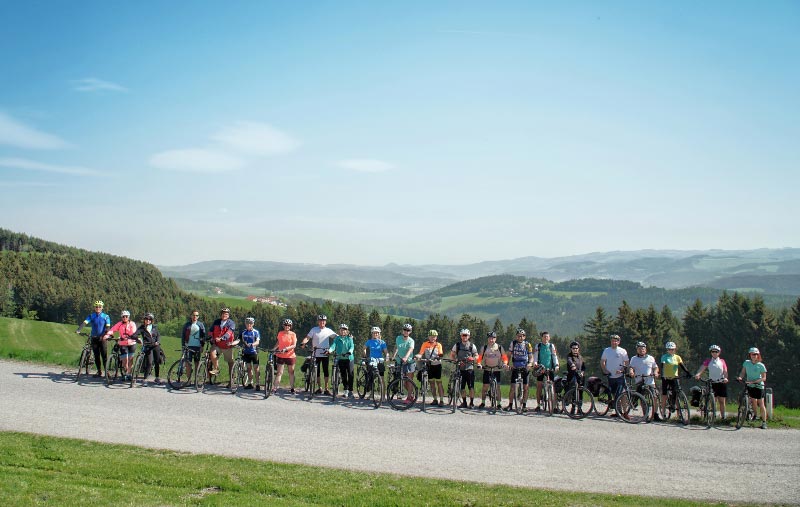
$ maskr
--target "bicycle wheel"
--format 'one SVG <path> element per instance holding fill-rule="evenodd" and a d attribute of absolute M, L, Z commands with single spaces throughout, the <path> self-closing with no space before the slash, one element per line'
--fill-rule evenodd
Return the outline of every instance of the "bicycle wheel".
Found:
<path fill-rule="evenodd" d="M 653 420 L 655 411 L 658 411 L 658 399 L 654 391 L 649 387 L 645 386 L 643 391 L 641 394 L 643 395 L 648 406 L 647 417 L 646 422 L 650 422 Z"/>
<path fill-rule="evenodd" d="M 308 370 L 308 376 L 306 380 L 307 393 L 309 401 L 312 400 L 315 394 L 317 378 L 317 373 L 316 368 L 310 367 Z"/>
<path fill-rule="evenodd" d="M 454 413 L 458 407 L 458 403 L 461 390 L 461 378 L 456 377 L 453 382 L 453 395 L 450 400 L 451 409 L 451 413 Z"/>
<path fill-rule="evenodd" d="M 425 407 L 428 390 L 428 384 L 427 380 L 423 380 L 423 381 L 419 389 L 421 396 L 421 411 L 425 411 Z"/>
<path fill-rule="evenodd" d="M 546 416 L 552 416 L 554 412 L 554 397 L 553 386 L 550 382 L 546 382 L 542 394 L 543 404 L 544 402 L 544 408 L 543 410 Z"/>
<path fill-rule="evenodd" d="M 715 418 L 715 402 L 713 394 L 707 393 L 704 397 L 702 406 L 703 414 L 703 418 L 706 424 L 706 427 L 709 428 L 713 425 Z"/>
<path fill-rule="evenodd" d="M 242 364 L 238 360 L 234 361 L 232 368 L 229 381 L 231 394 L 235 394 L 241 382 L 242 368 Z"/>
<path fill-rule="evenodd" d="M 604 385 L 599 385 L 598 394 L 594 398 L 594 411 L 599 416 L 605 416 L 608 412 L 613 402 L 613 397 L 609 388 Z"/>
<path fill-rule="evenodd" d="M 105 376 L 107 385 L 113 384 L 117 379 L 119 375 L 120 366 L 119 361 L 119 356 L 113 353 L 108 356 L 108 358 L 105 369 Z"/>
<path fill-rule="evenodd" d="M 77 366 L 77 370 L 75 378 L 75 382 L 78 382 L 83 375 L 88 375 L 88 370 L 91 352 L 85 348 L 81 352 L 78 362 Z"/>
<path fill-rule="evenodd" d="M 206 383 L 208 379 L 208 363 L 206 358 L 201 358 L 196 367 L 195 372 L 195 388 L 197 392 L 202 392 L 205 388 Z"/>
<path fill-rule="evenodd" d="M 489 412 L 493 414 L 496 413 L 498 406 L 498 395 L 497 397 L 498 385 L 496 379 L 492 376 L 490 380 L 489 391 L 488 389 L 489 406 L 488 408 Z"/>
<path fill-rule="evenodd" d="M 591 413 L 594 408 L 594 398 L 587 388 L 579 387 L 570 389 L 565 396 L 564 401 L 564 411 L 571 419 L 582 419 Z"/>
<path fill-rule="evenodd" d="M 275 375 L 273 367 L 271 363 L 268 363 L 265 368 L 264 391 L 264 395 L 265 399 L 270 397 L 272 393 L 274 384 L 274 377 Z"/>
<path fill-rule="evenodd" d="M 131 388 L 135 387 L 136 382 L 137 378 L 141 378 L 141 380 L 144 380 L 144 354 L 139 353 L 135 356 L 131 370 L 130 383 Z"/>
<path fill-rule="evenodd" d="M 382 377 L 375 375 L 371 384 L 368 391 L 369 397 L 375 409 L 380 408 L 380 407 L 384 399 L 385 393 L 384 381 Z"/>
<path fill-rule="evenodd" d="M 407 380 L 401 377 L 392 381 L 388 387 L 388 400 L 391 407 L 396 410 L 404 411 L 411 407 L 416 399 L 417 393 L 416 385 L 412 383 L 413 387 L 410 392 L 405 385 Z"/>
<path fill-rule="evenodd" d="M 688 399 L 683 391 L 678 392 L 676 407 L 679 420 L 684 425 L 688 425 L 690 420 L 690 411 Z"/>
<path fill-rule="evenodd" d="M 514 408 L 517 414 L 522 414 L 522 404 L 524 387 L 522 382 L 516 382 L 514 389 L 515 389 L 514 396 Z"/>
<path fill-rule="evenodd" d="M 749 401 L 746 396 L 742 394 L 739 399 L 739 404 L 735 426 L 738 429 L 742 427 L 747 418 L 749 407 Z"/>
<path fill-rule="evenodd" d="M 625 391 L 616 399 L 615 409 L 620 418 L 624 421 L 631 424 L 637 424 L 646 421 L 647 417 L 647 411 L 648 407 L 646 401 L 642 395 L 638 393 L 630 391 Z"/>
<path fill-rule="evenodd" d="M 167 378 L 168 384 L 172 389 L 179 390 L 183 388 L 187 384 L 189 377 L 189 368 L 187 368 L 185 359 L 181 358 L 174 362 L 169 368 Z"/>
<path fill-rule="evenodd" d="M 339 382 L 340 373 L 338 366 L 334 361 L 333 370 L 333 377 L 331 383 L 331 387 L 332 401 L 335 402 L 338 396 Z"/>
<path fill-rule="evenodd" d="M 360 399 L 364 399 L 367 394 L 367 372 L 366 367 L 359 365 L 357 369 L 356 376 L 356 391 Z M 372 388 L 369 389 L 372 391 Z"/>

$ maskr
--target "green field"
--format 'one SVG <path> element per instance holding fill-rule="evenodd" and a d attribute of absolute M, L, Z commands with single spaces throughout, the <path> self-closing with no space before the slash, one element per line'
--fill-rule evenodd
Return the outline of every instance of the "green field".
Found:
<path fill-rule="evenodd" d="M 46 505 L 72 506 L 95 505 L 125 505 L 148 506 L 175 505 L 246 505 L 427 506 L 529 506 L 595 505 L 636 506 L 656 503 L 663 506 L 730 505 L 726 503 L 711 503 L 606 494 L 581 493 L 524 488 L 350 471 L 208 455 L 198 455 L 19 433 L 0 432 L 0 493 L 5 505 L 23 506 Z"/>

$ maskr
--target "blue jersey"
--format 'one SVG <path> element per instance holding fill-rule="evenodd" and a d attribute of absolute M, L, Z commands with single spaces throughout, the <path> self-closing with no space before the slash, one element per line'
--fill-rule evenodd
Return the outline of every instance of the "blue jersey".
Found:
<path fill-rule="evenodd" d="M 368 357 L 378 359 L 383 359 L 385 356 L 384 351 L 388 350 L 386 342 L 380 339 L 371 339 L 366 341 L 365 346 L 368 351 Z"/>
<path fill-rule="evenodd" d="M 100 336 L 106 333 L 106 329 L 111 327 L 110 317 L 106 314 L 102 312 L 100 314 L 93 312 L 85 319 L 84 324 L 91 324 L 91 336 Z"/>
<path fill-rule="evenodd" d="M 240 338 L 242 340 L 245 354 L 256 354 L 257 351 L 254 345 L 256 340 L 260 340 L 260 335 L 259 330 L 253 329 L 251 330 L 246 330 L 241 333 Z"/>

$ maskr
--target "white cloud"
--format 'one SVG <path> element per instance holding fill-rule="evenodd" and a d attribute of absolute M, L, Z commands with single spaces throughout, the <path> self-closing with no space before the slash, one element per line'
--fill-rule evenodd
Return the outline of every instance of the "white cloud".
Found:
<path fill-rule="evenodd" d="M 267 124 L 258 122 L 240 121 L 231 126 L 224 127 L 210 138 L 217 142 L 227 149 L 252 156 L 264 156 L 290 152 L 297 148 L 300 144 L 297 140 Z"/>
<path fill-rule="evenodd" d="M 17 121 L 8 115 L 0 112 L 0 144 L 13 146 L 18 148 L 47 150 L 69 148 L 70 144 L 55 135 L 48 134 L 27 126 Z"/>
<path fill-rule="evenodd" d="M 244 165 L 244 161 L 238 157 L 219 150 L 191 148 L 189 149 L 179 149 L 163 151 L 152 156 L 149 161 L 152 166 L 160 169 L 191 172 L 214 173 L 231 171 L 239 169 Z"/>
<path fill-rule="evenodd" d="M 66 166 L 44 163 L 21 158 L 0 158 L 0 167 L 16 169 L 20 169 L 28 171 L 35 171 L 74 175 L 79 176 L 95 176 L 102 175 L 100 171 L 78 166 Z"/>
<path fill-rule="evenodd" d="M 384 161 L 372 159 L 348 159 L 337 162 L 336 165 L 341 168 L 361 172 L 373 173 L 384 172 L 394 169 L 395 165 Z"/>
<path fill-rule="evenodd" d="M 85 78 L 72 81 L 74 91 L 87 92 L 104 91 L 127 92 L 128 89 L 118 84 L 111 82 L 91 77 L 89 78 Z"/>

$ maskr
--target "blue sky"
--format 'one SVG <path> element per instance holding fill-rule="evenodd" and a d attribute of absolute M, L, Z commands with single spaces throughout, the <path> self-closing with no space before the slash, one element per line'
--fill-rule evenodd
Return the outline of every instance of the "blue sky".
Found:
<path fill-rule="evenodd" d="M 533 2 L 187 2 L 0 1 L 0 226 L 47 239 L 163 264 L 179 264 L 212 259 L 245 259 L 324 263 L 464 263 L 532 255 L 546 257 L 610 250 L 798 247 L 800 160 L 800 5 L 796 2 L 741 3 L 721 2 L 581 2 L 552 4 Z"/>

